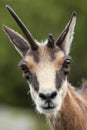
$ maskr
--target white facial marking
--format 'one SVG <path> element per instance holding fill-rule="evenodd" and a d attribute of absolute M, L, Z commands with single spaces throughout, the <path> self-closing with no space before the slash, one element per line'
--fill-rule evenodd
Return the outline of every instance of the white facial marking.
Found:
<path fill-rule="evenodd" d="M 47 64 L 41 63 L 40 66 L 40 68 L 38 68 L 37 75 L 39 83 L 41 93 L 42 92 L 47 92 L 45 93 L 50 92 L 51 92 L 55 90 L 55 72 L 56 74 L 55 69 L 53 65 L 49 63 Z"/>

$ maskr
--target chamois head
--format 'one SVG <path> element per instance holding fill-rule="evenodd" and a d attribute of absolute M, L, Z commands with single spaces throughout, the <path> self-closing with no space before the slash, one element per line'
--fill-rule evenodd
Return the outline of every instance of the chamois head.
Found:
<path fill-rule="evenodd" d="M 70 68 L 70 57 L 69 55 L 71 43 L 73 39 L 74 30 L 76 22 L 76 14 L 74 11 L 70 20 L 64 30 L 56 41 L 54 41 L 52 34 L 49 34 L 48 39 L 48 40 L 44 41 L 46 42 L 41 44 L 35 40 L 28 30 L 24 24 L 10 6 L 6 6 L 8 10 L 15 20 L 23 32 L 26 37 L 26 39 L 22 37 L 19 33 L 16 32 L 12 29 L 6 26 L 3 26 L 4 31 L 5 31 L 9 38 L 12 43 L 23 59 L 22 60 L 19 64 L 19 66 L 23 72 L 24 77 L 26 78 L 29 84 L 30 88 L 31 96 L 34 101 L 36 105 L 37 110 L 41 113 L 48 114 L 55 114 L 55 112 L 59 111 L 61 108 L 62 103 L 67 91 L 67 76 L 69 72 Z"/>

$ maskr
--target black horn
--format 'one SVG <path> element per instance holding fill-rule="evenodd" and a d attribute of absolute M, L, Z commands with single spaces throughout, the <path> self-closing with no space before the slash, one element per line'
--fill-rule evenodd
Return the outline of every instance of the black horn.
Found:
<path fill-rule="evenodd" d="M 50 34 L 49 33 L 48 40 L 47 46 L 50 48 L 54 48 L 54 41 L 53 36 L 54 35 Z"/>
<path fill-rule="evenodd" d="M 16 22 L 19 26 L 23 32 L 27 39 L 30 45 L 32 50 L 37 50 L 38 46 L 35 41 L 33 37 L 29 31 L 21 20 L 10 6 L 6 5 L 6 7 L 12 16 L 15 20 Z"/>

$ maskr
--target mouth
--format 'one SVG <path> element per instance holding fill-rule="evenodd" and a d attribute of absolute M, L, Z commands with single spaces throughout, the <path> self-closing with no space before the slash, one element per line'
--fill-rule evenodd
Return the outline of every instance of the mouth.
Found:
<path fill-rule="evenodd" d="M 56 107 L 54 106 L 50 106 L 46 107 L 42 107 L 40 108 L 40 112 L 46 115 L 49 115 L 55 113 L 56 109 Z"/>
<path fill-rule="evenodd" d="M 58 107 L 58 106 L 51 101 L 47 102 L 49 101 L 43 103 L 45 104 L 42 105 L 38 105 L 37 103 L 36 107 L 37 111 L 41 113 L 46 115 L 53 114 L 57 111 Z"/>
<path fill-rule="evenodd" d="M 46 115 L 52 114 L 56 112 L 57 110 L 57 106 L 54 105 L 50 106 L 46 105 L 48 106 L 43 105 L 45 106 L 37 106 L 37 108 L 38 112 L 42 113 Z"/>
<path fill-rule="evenodd" d="M 53 109 L 55 108 L 54 104 L 49 100 L 50 101 L 46 101 L 44 105 L 44 106 L 41 107 L 46 110 Z"/>
<path fill-rule="evenodd" d="M 43 106 L 42 109 L 46 110 L 53 109 L 56 107 L 54 106 Z"/>
<path fill-rule="evenodd" d="M 47 103 L 49 104 L 45 104 L 43 107 L 42 105 L 40 111 L 41 109 L 42 113 L 47 114 L 51 114 L 55 112 L 56 108 L 57 107 L 53 104 L 51 103 Z"/>
<path fill-rule="evenodd" d="M 55 108 L 54 104 L 51 102 L 46 102 L 44 106 L 41 107 L 46 110 L 53 109 Z"/>

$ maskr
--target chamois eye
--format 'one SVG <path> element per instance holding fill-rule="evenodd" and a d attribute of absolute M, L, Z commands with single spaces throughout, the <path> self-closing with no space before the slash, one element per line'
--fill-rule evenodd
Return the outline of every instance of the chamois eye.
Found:
<path fill-rule="evenodd" d="M 70 64 L 70 59 L 66 59 L 65 62 L 68 64 Z"/>
<path fill-rule="evenodd" d="M 19 67 L 23 72 L 23 77 L 28 80 L 29 80 L 31 76 L 31 71 L 30 73 L 29 69 L 25 63 L 21 63 L 23 64 L 19 63 Z"/>
<path fill-rule="evenodd" d="M 64 62 L 64 66 L 67 67 L 69 67 L 71 61 L 69 60 L 71 59 L 66 59 Z"/>
<path fill-rule="evenodd" d="M 25 64 L 21 64 L 20 66 L 19 64 L 19 68 L 23 71 L 26 71 L 28 69 L 26 65 Z"/>
<path fill-rule="evenodd" d="M 65 59 L 65 60 L 63 64 L 62 69 L 62 70 L 66 76 L 69 72 L 70 70 L 70 64 L 71 60 L 72 59 L 69 58 Z"/>

